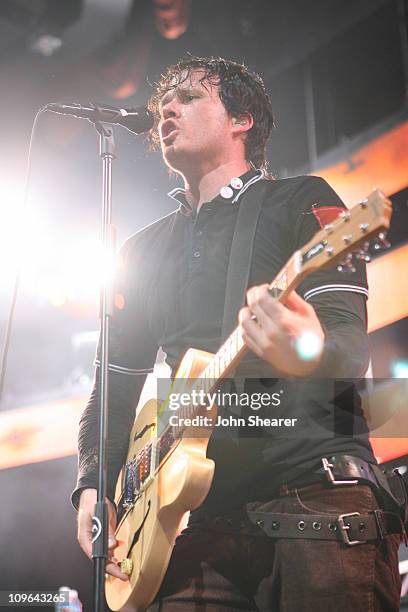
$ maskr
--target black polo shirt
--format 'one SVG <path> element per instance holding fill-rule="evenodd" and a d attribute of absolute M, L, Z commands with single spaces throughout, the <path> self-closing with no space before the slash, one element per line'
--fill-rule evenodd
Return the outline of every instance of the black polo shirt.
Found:
<path fill-rule="evenodd" d="M 221 333 L 229 255 L 241 198 L 262 176 L 259 171 L 252 171 L 233 180 L 210 202 L 203 204 L 198 213 L 189 207 L 182 190 L 174 190 L 170 195 L 180 203 L 177 210 L 140 231 L 126 241 L 120 253 L 116 287 L 115 311 L 111 325 L 110 394 L 109 492 L 111 496 L 127 446 L 127 439 L 134 416 L 134 407 L 146 375 L 152 370 L 157 350 L 161 346 L 174 373 L 185 351 L 190 347 L 216 352 L 222 342 Z M 344 452 L 374 462 L 364 426 L 355 436 L 355 419 L 360 417 L 359 406 L 348 383 L 343 390 L 343 406 L 333 405 L 332 378 L 353 379 L 362 376 L 368 364 L 368 347 L 366 331 L 366 313 L 367 283 L 363 264 L 359 263 L 355 273 L 341 274 L 336 268 L 313 273 L 298 287 L 298 292 L 314 306 L 326 333 L 325 355 L 318 374 L 325 382 L 316 379 L 300 381 L 278 379 L 270 366 L 250 355 L 250 370 L 242 370 L 248 392 L 283 390 L 285 399 L 274 415 L 299 419 L 299 427 L 294 431 L 241 428 L 239 434 L 218 430 L 211 440 L 208 453 L 216 462 L 216 475 L 206 503 L 215 507 L 225 504 L 225 499 L 234 504 L 272 493 L 282 482 L 288 482 L 315 468 L 322 456 Z M 271 282 L 296 249 L 304 245 L 322 226 L 331 221 L 344 205 L 327 183 L 319 177 L 302 176 L 294 178 L 270 181 L 257 226 L 249 285 Z M 95 485 L 95 467 L 97 392 L 95 388 L 81 421 L 79 444 L 79 475 L 77 488 Z"/>

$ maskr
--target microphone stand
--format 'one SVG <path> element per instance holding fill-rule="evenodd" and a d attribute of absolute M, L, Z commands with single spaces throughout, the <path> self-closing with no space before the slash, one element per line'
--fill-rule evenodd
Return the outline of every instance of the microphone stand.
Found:
<path fill-rule="evenodd" d="M 94 561 L 94 612 L 105 612 L 106 608 L 104 591 L 105 569 L 108 547 L 108 506 L 106 501 L 107 485 L 107 455 L 106 451 L 108 428 L 108 403 L 109 325 L 113 310 L 113 295 L 112 278 L 108 277 L 104 282 L 100 295 L 101 343 L 100 373 L 99 382 L 99 399 L 100 405 L 98 425 L 98 470 L 97 499 L 92 524 L 92 557 Z M 95 122 L 95 126 L 100 138 L 99 156 L 101 157 L 103 165 L 102 192 L 102 237 L 103 249 L 109 256 L 108 262 L 112 261 L 115 248 L 115 229 L 111 223 L 112 207 L 112 161 L 115 157 L 115 146 L 112 126 L 101 122 Z"/>

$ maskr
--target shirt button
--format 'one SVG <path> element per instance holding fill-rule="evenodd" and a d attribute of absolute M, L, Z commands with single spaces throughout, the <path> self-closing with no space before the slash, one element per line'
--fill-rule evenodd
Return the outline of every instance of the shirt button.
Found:
<path fill-rule="evenodd" d="M 197 237 L 198 236 L 202 236 L 203 232 L 204 231 L 200 230 L 196 232 Z"/>
<path fill-rule="evenodd" d="M 225 186 L 220 190 L 220 194 L 223 198 L 228 199 L 230 199 L 234 194 L 234 193 L 231 187 L 227 186 Z"/>
<path fill-rule="evenodd" d="M 199 258 L 201 254 L 200 251 L 195 251 L 193 254 L 194 258 Z"/>
<path fill-rule="evenodd" d="M 233 178 L 232 178 L 230 183 L 233 188 L 238 190 L 242 188 L 243 184 L 243 182 L 239 177 L 235 177 Z"/>

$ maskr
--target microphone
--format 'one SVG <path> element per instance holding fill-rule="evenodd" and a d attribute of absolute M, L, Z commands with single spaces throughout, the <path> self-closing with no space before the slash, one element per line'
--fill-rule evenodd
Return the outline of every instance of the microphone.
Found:
<path fill-rule="evenodd" d="M 144 106 L 127 109 L 120 108 L 120 109 L 107 105 L 101 106 L 97 104 L 90 103 L 86 106 L 74 103 L 70 104 L 60 103 L 48 103 L 42 109 L 61 114 L 87 119 L 94 123 L 101 122 L 117 124 L 121 125 L 134 134 L 141 134 L 147 132 L 153 127 L 154 119 L 153 114 Z"/>

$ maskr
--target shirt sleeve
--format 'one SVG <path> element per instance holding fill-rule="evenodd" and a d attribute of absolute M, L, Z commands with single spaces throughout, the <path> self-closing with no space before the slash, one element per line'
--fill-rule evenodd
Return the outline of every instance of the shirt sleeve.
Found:
<path fill-rule="evenodd" d="M 364 374 L 369 364 L 369 346 L 367 332 L 367 318 L 366 301 L 368 297 L 368 289 L 365 263 L 361 259 L 352 262 L 356 271 L 340 272 L 336 265 L 310 274 L 299 286 L 297 292 L 314 307 L 325 332 L 325 347 L 322 361 L 317 375 L 322 377 L 357 378 Z M 292 251 L 302 247 L 324 226 L 334 221 L 341 212 L 348 209 L 339 197 L 323 178 L 316 177 L 306 177 L 292 199 L 291 206 L 292 221 L 294 229 Z"/>
<path fill-rule="evenodd" d="M 107 457 L 108 461 L 108 497 L 113 501 L 117 478 L 127 453 L 130 431 L 134 420 L 137 403 L 148 373 L 152 371 L 158 347 L 151 333 L 145 311 L 140 280 L 143 276 L 142 257 L 138 255 L 137 245 L 134 238 L 125 243 L 119 254 L 114 284 L 114 305 L 113 314 L 110 320 L 109 345 L 109 368 L 108 431 Z M 96 488 L 98 463 L 97 425 L 99 409 L 99 388 L 100 344 L 95 362 L 96 372 L 93 390 L 80 420 L 78 443 L 78 478 L 76 487 L 71 497 L 72 504 L 77 510 L 81 491 L 85 488 Z"/>

